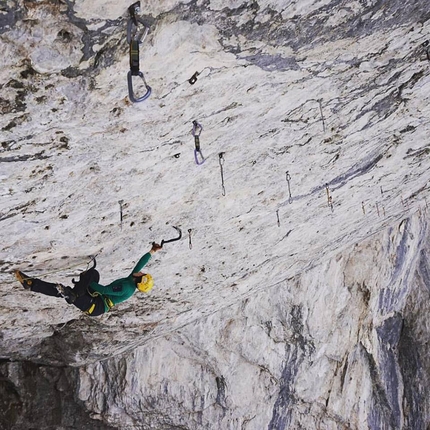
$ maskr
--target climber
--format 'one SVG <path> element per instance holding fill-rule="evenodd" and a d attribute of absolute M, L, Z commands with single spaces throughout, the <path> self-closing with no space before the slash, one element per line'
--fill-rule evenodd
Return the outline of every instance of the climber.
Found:
<path fill-rule="evenodd" d="M 143 255 L 129 275 L 125 278 L 118 279 L 105 286 L 99 284 L 99 274 L 95 267 L 95 262 L 93 267 L 82 273 L 78 282 L 72 281 L 75 285 L 73 288 L 59 284 L 49 283 L 36 278 L 32 278 L 17 270 L 15 271 L 15 275 L 24 288 L 29 290 L 51 296 L 65 298 L 68 303 L 72 304 L 90 316 L 99 316 L 110 310 L 113 306 L 130 298 L 136 290 L 147 293 L 153 288 L 153 280 L 150 274 L 144 273 L 141 270 L 149 261 L 152 255 L 163 247 L 154 242 L 150 251 Z"/>

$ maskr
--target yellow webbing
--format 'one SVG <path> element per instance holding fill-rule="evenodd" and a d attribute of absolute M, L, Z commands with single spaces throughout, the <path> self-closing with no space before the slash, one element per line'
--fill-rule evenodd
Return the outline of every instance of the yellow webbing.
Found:
<path fill-rule="evenodd" d="M 85 312 L 90 315 L 93 313 L 93 312 L 96 306 L 96 304 L 92 304 L 88 310 Z"/>
<path fill-rule="evenodd" d="M 114 307 L 114 303 L 109 298 L 98 292 L 94 291 L 92 291 L 88 288 L 87 290 L 89 294 L 93 297 L 96 297 L 101 296 L 107 306 L 109 310 L 113 308 Z M 91 313 L 94 309 L 92 306 L 90 309 L 92 308 L 91 312 L 88 313 Z M 93 306 L 95 306 L 94 304 Z"/>
<path fill-rule="evenodd" d="M 104 296 L 103 297 L 105 302 L 109 309 L 110 310 L 114 305 L 114 303 L 108 298 Z"/>

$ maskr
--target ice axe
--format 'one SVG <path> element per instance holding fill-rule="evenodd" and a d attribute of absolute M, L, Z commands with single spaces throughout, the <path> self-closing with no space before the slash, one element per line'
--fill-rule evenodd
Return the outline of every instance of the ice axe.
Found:
<path fill-rule="evenodd" d="M 164 244 L 169 243 L 180 240 L 182 236 L 182 233 L 180 228 L 175 226 L 171 226 L 175 229 L 176 229 L 179 234 L 179 236 L 178 237 L 166 240 L 163 239 L 161 242 L 160 246 L 163 247 Z"/>

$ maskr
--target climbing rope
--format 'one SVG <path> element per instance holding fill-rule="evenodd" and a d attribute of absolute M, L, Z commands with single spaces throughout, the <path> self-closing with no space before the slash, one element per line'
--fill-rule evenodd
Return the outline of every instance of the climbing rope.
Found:
<path fill-rule="evenodd" d="M 203 128 L 198 122 L 194 120 L 193 122 L 192 135 L 193 135 L 195 140 L 195 144 L 194 155 L 196 164 L 199 165 L 203 164 L 205 161 L 205 159 L 201 151 L 200 144 L 200 139 L 199 139 L 201 132 Z"/>
<path fill-rule="evenodd" d="M 145 24 L 142 19 L 135 14 L 140 10 L 140 0 L 130 6 L 128 9 L 130 16 L 127 26 L 127 42 L 130 47 L 129 51 L 130 61 L 130 70 L 127 75 L 129 97 L 132 102 L 140 102 L 146 100 L 151 94 L 152 89 L 147 83 L 143 74 L 140 70 L 139 59 L 139 44 L 142 43 L 148 33 L 149 29 Z M 137 76 L 142 79 L 146 88 L 146 93 L 139 97 L 136 96 L 133 89 L 133 76 Z M 143 27 L 143 32 L 138 32 L 137 30 L 140 23 Z"/>

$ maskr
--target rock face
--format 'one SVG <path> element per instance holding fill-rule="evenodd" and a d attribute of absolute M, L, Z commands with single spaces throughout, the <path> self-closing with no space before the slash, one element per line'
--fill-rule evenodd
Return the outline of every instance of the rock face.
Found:
<path fill-rule="evenodd" d="M 429 182 L 430 6 L 427 1 L 241 1 L 141 2 L 140 16 L 151 29 L 140 49 L 140 66 L 153 93 L 145 102 L 134 104 L 127 99 L 128 45 L 125 38 L 129 4 L 121 1 L 10 1 L 0 7 L 1 82 L 0 223 L 0 328 L 0 427 L 7 429 L 302 429 L 427 429 L 430 423 L 430 357 L 428 348 L 430 279 Z M 102 317 L 89 318 L 62 300 L 23 290 L 12 277 L 13 269 L 67 284 L 85 267 L 90 255 L 96 255 L 104 284 L 126 275 L 151 243 L 174 234 L 171 225 L 181 226 L 184 240 L 167 245 L 148 265 L 157 285 L 148 295 L 137 294 Z M 204 126 L 199 140 L 206 162 L 198 167 L 194 162 L 193 119 Z"/>

